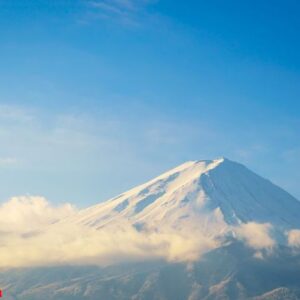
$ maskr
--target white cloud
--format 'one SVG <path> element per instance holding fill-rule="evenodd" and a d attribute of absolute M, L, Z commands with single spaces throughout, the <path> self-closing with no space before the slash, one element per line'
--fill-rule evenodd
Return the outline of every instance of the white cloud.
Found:
<path fill-rule="evenodd" d="M 77 212 L 75 208 L 68 204 L 53 207 L 44 197 L 35 197 L 25 196 L 23 197 L 15 197 L 0 206 L 1 219 L 0 224 L 0 267 L 13 267 L 70 264 L 90 264 L 107 265 L 122 262 L 158 259 L 163 259 L 169 261 L 193 261 L 198 259 L 206 252 L 220 246 L 220 240 L 203 234 L 200 227 L 189 224 L 176 229 L 166 226 L 160 228 L 150 229 L 142 232 L 138 231 L 125 220 L 99 229 L 92 228 L 78 222 L 70 221 Z M 244 241 L 248 245 L 258 251 L 264 248 L 271 248 L 276 244 L 270 236 L 271 224 L 248 223 L 235 228 L 238 238 Z M 292 242 L 295 233 L 290 236 Z M 296 233 L 298 239 L 300 234 Z"/>
<path fill-rule="evenodd" d="M 288 240 L 288 245 L 292 247 L 299 248 L 300 248 L 300 230 L 298 229 L 292 229 L 294 230 L 290 230 L 287 234 Z"/>
<path fill-rule="evenodd" d="M 238 238 L 242 240 L 249 246 L 257 250 L 267 248 L 271 248 L 275 246 L 275 241 L 271 236 L 272 225 L 268 223 L 261 224 L 253 222 L 249 222 L 249 223 L 242 224 L 236 228 L 235 229 Z"/>
<path fill-rule="evenodd" d="M 70 204 L 64 204 L 60 206 L 54 206 L 50 205 L 48 201 L 44 197 L 34 196 L 21 196 L 19 197 L 13 197 L 8 201 L 0 205 L 0 230 L 3 232 L 15 234 L 18 233 L 30 233 L 31 231 L 40 230 L 44 227 L 74 213 L 76 211 L 74 207 Z"/>
<path fill-rule="evenodd" d="M 169 228 L 140 232 L 128 223 L 119 224 L 99 230 L 76 223 L 62 221 L 57 222 L 74 214 L 76 210 L 69 204 L 53 207 L 44 197 L 26 197 L 15 197 L 0 206 L 1 219 L 0 224 L 0 267 L 10 267 L 67 264 L 98 264 L 103 265 L 115 263 L 122 261 L 158 259 L 164 259 L 170 261 L 190 261 L 199 258 L 202 253 L 217 247 L 218 243 L 212 239 L 205 236 L 199 231 L 191 230 L 176 230 Z"/>

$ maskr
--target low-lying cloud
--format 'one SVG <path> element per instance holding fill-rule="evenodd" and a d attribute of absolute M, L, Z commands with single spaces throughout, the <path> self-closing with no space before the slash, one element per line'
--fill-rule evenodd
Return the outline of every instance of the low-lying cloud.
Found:
<path fill-rule="evenodd" d="M 274 247 L 276 243 L 275 241 L 271 236 L 272 224 L 268 223 L 261 224 L 253 222 L 249 222 L 249 223 L 242 224 L 238 227 L 235 230 L 236 233 L 238 238 L 242 240 L 249 246 L 254 249 L 258 250 L 266 248 L 270 248 Z"/>
<path fill-rule="evenodd" d="M 13 233 L 24 233 L 36 230 L 38 230 L 67 216 L 72 214 L 77 210 L 70 204 L 66 204 L 59 206 L 54 206 L 49 203 L 44 197 L 38 197 L 23 196 L 19 197 L 13 197 L 8 201 L 0 205 L 0 231 L 4 232 Z"/>
<path fill-rule="evenodd" d="M 68 222 L 68 218 L 77 212 L 70 204 L 55 207 L 49 204 L 45 198 L 39 197 L 15 197 L 0 206 L 1 221 L 0 244 L 0 267 L 9 267 L 32 266 L 64 264 L 94 264 L 105 265 L 125 261 L 134 261 L 154 259 L 165 259 L 169 261 L 190 260 L 195 260 L 203 253 L 218 246 L 216 241 L 203 235 L 199 232 L 187 230 L 176 231 L 168 229 L 157 231 L 140 232 L 128 223 L 124 223 L 101 229 L 97 229 L 73 222 Z"/>
<path fill-rule="evenodd" d="M 220 240 L 204 234 L 201 229 L 194 226 L 188 226 L 175 230 L 169 227 L 144 231 L 139 231 L 126 220 L 120 223 L 100 229 L 96 229 L 77 222 L 71 221 L 78 211 L 70 203 L 59 206 L 53 206 L 43 197 L 28 197 L 15 197 L 0 206 L 1 219 L 0 224 L 0 267 L 18 267 L 66 264 L 88 264 L 107 265 L 122 262 L 161 259 L 169 261 L 192 261 L 200 258 L 202 254 L 219 246 Z M 254 249 L 260 249 L 274 246 L 275 242 L 270 236 L 271 224 L 263 224 L 249 223 L 233 229 L 238 238 Z"/>

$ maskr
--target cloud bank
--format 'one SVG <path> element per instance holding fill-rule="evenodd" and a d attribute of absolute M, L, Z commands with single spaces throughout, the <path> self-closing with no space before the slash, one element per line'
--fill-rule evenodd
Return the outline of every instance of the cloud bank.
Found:
<path fill-rule="evenodd" d="M 94 264 L 105 265 L 125 261 L 133 261 L 155 259 L 165 259 L 169 261 L 190 260 L 197 259 L 203 253 L 217 246 L 217 242 L 194 231 L 184 230 L 176 231 L 168 229 L 148 232 L 140 232 L 128 223 L 124 223 L 98 230 L 84 225 L 68 221 L 68 217 L 76 213 L 76 209 L 69 204 L 53 207 L 44 197 L 30 197 L 15 197 L 0 206 L 0 214 L 2 218 L 0 225 L 1 229 L 0 236 L 0 267 L 17 267 L 65 264 Z"/>
<path fill-rule="evenodd" d="M 140 232 L 125 220 L 119 223 L 100 229 L 96 229 L 77 222 L 70 221 L 77 211 L 72 205 L 68 204 L 53 206 L 44 197 L 36 197 L 24 196 L 22 197 L 14 197 L 0 206 L 1 219 L 0 224 L 0 264 L 1 268 L 53 265 L 76 264 L 88 264 L 107 265 L 122 262 L 161 259 L 168 261 L 193 261 L 198 259 L 206 252 L 220 246 L 220 240 L 203 234 L 200 228 L 193 226 L 187 226 L 177 230 L 166 227 Z M 254 249 L 259 249 L 273 247 L 276 243 L 270 236 L 271 224 L 264 224 L 248 223 L 233 229 L 238 238 Z M 290 237 L 292 244 L 296 240 L 300 241 L 300 234 L 295 232 Z"/>

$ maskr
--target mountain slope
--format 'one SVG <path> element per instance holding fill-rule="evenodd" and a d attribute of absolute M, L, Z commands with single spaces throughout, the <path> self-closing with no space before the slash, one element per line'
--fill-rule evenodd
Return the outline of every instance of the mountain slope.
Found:
<path fill-rule="evenodd" d="M 177 167 L 148 182 L 105 202 L 81 211 L 72 221 L 99 228 L 112 224 L 121 223 L 126 220 L 138 228 L 160 226 L 170 226 L 176 228 L 187 222 L 196 222 L 204 228 L 208 227 L 209 223 L 213 223 L 215 233 L 226 230 L 227 225 L 235 225 L 248 222 L 271 223 L 283 229 L 300 228 L 300 202 L 286 192 L 269 181 L 257 175 L 242 165 L 223 158 L 210 161 L 191 161 Z"/>
<path fill-rule="evenodd" d="M 18 269 L 0 273 L 0 284 L 5 289 L 8 300 L 66 300 L 75 299 L 100 300 L 104 299 L 113 300 L 232 300 L 284 300 L 291 299 L 300 300 L 300 256 L 291 255 L 286 249 L 281 249 L 281 255 L 258 260 L 253 257 L 253 251 L 240 243 L 233 244 L 214 250 L 207 254 L 199 261 L 188 265 L 180 263 L 168 264 L 163 262 L 130 264 L 113 267 L 102 268 L 96 267 L 73 267 L 69 266 L 27 269 Z"/>

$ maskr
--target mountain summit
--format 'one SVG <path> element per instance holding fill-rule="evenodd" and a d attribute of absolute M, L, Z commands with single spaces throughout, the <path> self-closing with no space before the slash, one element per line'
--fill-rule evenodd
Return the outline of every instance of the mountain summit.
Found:
<path fill-rule="evenodd" d="M 179 229 L 187 224 L 200 227 L 207 233 L 219 233 L 224 231 L 227 227 L 250 222 L 269 223 L 281 229 L 300 228 L 300 202 L 282 189 L 251 171 L 243 165 L 224 158 L 212 160 L 189 161 L 167 172 L 112 199 L 81 211 L 74 217 L 73 221 L 97 228 L 128 222 L 140 230 L 165 226 Z"/>

